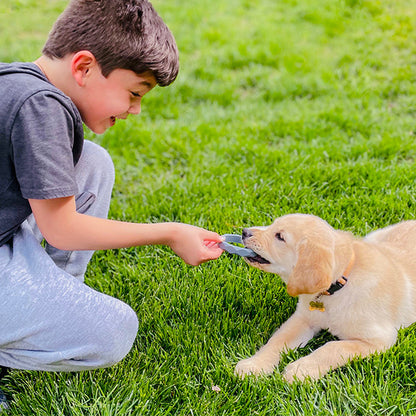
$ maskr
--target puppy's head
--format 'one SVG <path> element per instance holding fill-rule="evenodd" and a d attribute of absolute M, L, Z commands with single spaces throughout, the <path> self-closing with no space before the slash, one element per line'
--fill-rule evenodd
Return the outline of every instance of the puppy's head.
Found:
<path fill-rule="evenodd" d="M 292 296 L 297 296 L 301 294 L 313 294 L 321 292 L 329 288 L 335 274 L 348 264 L 350 254 L 347 254 L 345 249 L 339 252 L 345 254 L 345 259 L 335 259 L 335 243 L 339 237 L 336 231 L 323 220 L 315 216 L 302 214 L 292 214 L 278 218 L 268 227 L 255 227 L 244 229 L 242 234 L 244 245 L 259 255 L 245 259 L 249 264 L 264 271 L 278 274 L 286 282 L 288 294 Z"/>

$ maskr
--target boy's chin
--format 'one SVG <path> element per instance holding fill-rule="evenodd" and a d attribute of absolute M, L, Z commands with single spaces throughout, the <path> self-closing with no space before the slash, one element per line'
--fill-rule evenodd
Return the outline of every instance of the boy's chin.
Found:
<path fill-rule="evenodd" d="M 117 118 L 114 116 L 112 116 L 107 118 L 99 120 L 84 119 L 83 121 L 86 126 L 93 132 L 97 134 L 101 134 L 105 133 L 105 132 L 116 124 Z"/>
<path fill-rule="evenodd" d="M 97 134 L 101 134 L 105 133 L 106 129 L 107 130 L 112 126 L 102 126 L 104 125 L 96 126 L 90 125 L 86 123 L 85 124 L 93 133 Z"/>

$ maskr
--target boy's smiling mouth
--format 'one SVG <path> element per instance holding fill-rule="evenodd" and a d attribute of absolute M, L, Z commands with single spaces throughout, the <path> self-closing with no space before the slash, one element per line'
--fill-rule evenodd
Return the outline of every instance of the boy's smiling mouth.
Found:
<path fill-rule="evenodd" d="M 121 114 L 123 115 L 115 116 L 111 116 L 110 119 L 110 124 L 112 128 L 116 123 L 116 121 L 120 119 L 124 120 L 127 119 L 127 115 L 125 114 Z"/>

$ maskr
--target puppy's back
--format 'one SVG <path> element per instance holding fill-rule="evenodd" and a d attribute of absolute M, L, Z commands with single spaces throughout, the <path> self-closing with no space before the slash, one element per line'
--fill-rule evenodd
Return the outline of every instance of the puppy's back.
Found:
<path fill-rule="evenodd" d="M 377 243 L 386 243 L 394 245 L 399 248 L 408 249 L 406 248 L 412 249 L 416 252 L 416 220 L 408 220 L 384 228 L 370 233 L 364 239 L 365 241 Z"/>

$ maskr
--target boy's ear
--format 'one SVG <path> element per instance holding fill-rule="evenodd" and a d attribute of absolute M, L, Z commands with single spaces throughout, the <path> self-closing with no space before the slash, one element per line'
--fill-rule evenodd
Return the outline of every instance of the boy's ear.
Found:
<path fill-rule="evenodd" d="M 85 50 L 77 52 L 73 55 L 71 62 L 71 71 L 74 78 L 79 86 L 83 86 L 93 67 L 97 65 L 97 62 L 95 57 L 90 51 Z"/>

